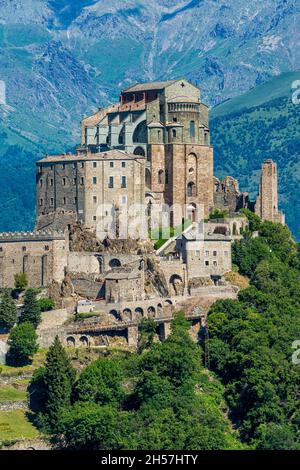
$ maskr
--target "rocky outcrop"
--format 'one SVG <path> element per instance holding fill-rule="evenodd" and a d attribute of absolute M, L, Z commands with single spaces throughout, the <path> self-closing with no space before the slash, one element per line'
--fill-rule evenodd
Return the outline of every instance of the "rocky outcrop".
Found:
<path fill-rule="evenodd" d="M 146 262 L 145 285 L 145 290 L 146 294 L 157 294 L 162 297 L 168 297 L 169 293 L 168 284 L 164 274 L 159 265 L 158 261 L 153 257 L 147 257 Z"/>

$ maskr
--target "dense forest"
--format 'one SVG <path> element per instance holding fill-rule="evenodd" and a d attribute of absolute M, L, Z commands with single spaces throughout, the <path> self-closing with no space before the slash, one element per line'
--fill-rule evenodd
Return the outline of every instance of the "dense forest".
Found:
<path fill-rule="evenodd" d="M 135 353 L 111 351 L 85 367 L 79 372 L 74 370 L 66 352 L 57 338 L 48 352 L 45 366 L 37 370 L 30 385 L 31 407 L 36 425 L 50 436 L 58 447 L 84 449 L 196 450 L 241 449 L 300 449 L 300 406 L 298 401 L 300 390 L 300 366 L 293 362 L 293 342 L 300 339 L 300 261 L 299 250 L 286 226 L 261 221 L 258 217 L 246 210 L 250 224 L 241 241 L 234 242 L 233 251 L 234 269 L 250 279 L 249 287 L 239 292 L 237 300 L 220 300 L 213 305 L 208 315 L 207 326 L 200 331 L 198 345 L 189 335 L 189 323 L 182 312 L 177 313 L 173 322 L 171 335 L 161 343 L 154 341 L 155 326 L 152 320 L 143 320 L 140 331 L 139 350 Z"/>

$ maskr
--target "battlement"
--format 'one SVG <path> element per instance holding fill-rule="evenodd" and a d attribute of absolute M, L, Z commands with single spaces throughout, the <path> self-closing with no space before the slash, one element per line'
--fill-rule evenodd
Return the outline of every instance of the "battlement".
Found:
<path fill-rule="evenodd" d="M 9 242 L 18 242 L 23 241 L 21 242 L 32 241 L 43 241 L 64 240 L 66 237 L 66 231 L 57 231 L 49 229 L 47 230 L 28 232 L 0 232 L 0 243 Z"/>

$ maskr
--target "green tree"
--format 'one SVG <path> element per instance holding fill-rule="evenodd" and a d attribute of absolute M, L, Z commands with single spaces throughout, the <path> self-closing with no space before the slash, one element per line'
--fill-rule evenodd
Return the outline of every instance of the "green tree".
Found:
<path fill-rule="evenodd" d="M 122 385 L 123 372 L 120 362 L 116 359 L 100 358 L 85 368 L 81 374 L 75 386 L 75 392 L 76 398 L 80 401 L 87 401 L 102 404 L 113 404 L 118 405 L 124 396 Z"/>
<path fill-rule="evenodd" d="M 64 349 L 60 342 L 58 337 L 56 337 L 52 346 L 50 347 L 46 357 L 45 370 L 43 381 L 45 388 L 45 401 L 47 417 L 47 420 L 51 429 L 55 431 L 58 423 L 60 413 L 71 405 L 71 400 L 72 388 L 75 380 L 76 374 Z"/>
<path fill-rule="evenodd" d="M 10 330 L 15 324 L 17 320 L 17 308 L 15 303 L 10 294 L 6 289 L 1 296 L 0 311 L 0 328 L 4 328 Z"/>
<path fill-rule="evenodd" d="M 20 318 L 20 323 L 27 322 L 28 322 L 32 323 L 35 328 L 38 326 L 41 320 L 41 310 L 39 302 L 36 297 L 36 292 L 32 289 L 28 289 L 25 294 L 24 307 L 23 311 Z"/>
<path fill-rule="evenodd" d="M 15 289 L 20 290 L 25 290 L 28 285 L 28 279 L 26 273 L 18 273 L 14 275 L 15 285 Z"/>
<path fill-rule="evenodd" d="M 141 352 L 145 349 L 149 348 L 152 345 L 156 331 L 156 324 L 153 318 L 146 319 L 148 318 L 142 318 L 142 319 L 139 326 L 139 339 L 138 346 L 139 352 Z"/>
<path fill-rule="evenodd" d="M 54 309 L 55 305 L 55 303 L 53 299 L 51 298 L 43 298 L 39 300 L 39 305 L 42 313 L 43 312 L 50 311 Z"/>
<path fill-rule="evenodd" d="M 260 229 L 262 222 L 262 221 L 259 216 L 258 216 L 254 213 L 248 209 L 243 208 L 243 209 L 240 210 L 240 213 L 246 216 L 248 220 L 249 224 L 249 228 L 250 232 L 258 231 Z"/>
<path fill-rule="evenodd" d="M 33 355 L 37 352 L 38 348 L 37 341 L 37 336 L 34 328 L 31 323 L 27 322 L 17 326 L 11 331 L 8 342 L 9 346 L 9 350 L 7 358 L 7 362 L 11 365 L 16 366 L 23 366 L 29 363 Z"/>

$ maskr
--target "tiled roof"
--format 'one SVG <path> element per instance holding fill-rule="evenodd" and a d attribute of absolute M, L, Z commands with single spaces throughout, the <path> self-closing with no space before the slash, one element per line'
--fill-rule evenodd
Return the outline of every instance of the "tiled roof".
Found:
<path fill-rule="evenodd" d="M 159 90 L 163 89 L 175 83 L 180 80 L 170 80 L 168 81 L 162 81 L 143 83 L 139 83 L 131 86 L 123 91 L 123 93 L 134 92 L 144 91 Z"/>
<path fill-rule="evenodd" d="M 99 153 L 90 153 L 75 155 L 71 154 L 67 154 L 55 155 L 47 156 L 37 162 L 38 164 L 43 163 L 47 163 L 81 161 L 111 160 L 113 159 L 120 160 L 132 159 L 131 160 L 146 158 L 145 157 L 136 155 L 126 152 L 122 150 L 113 149 L 111 150 Z"/>

